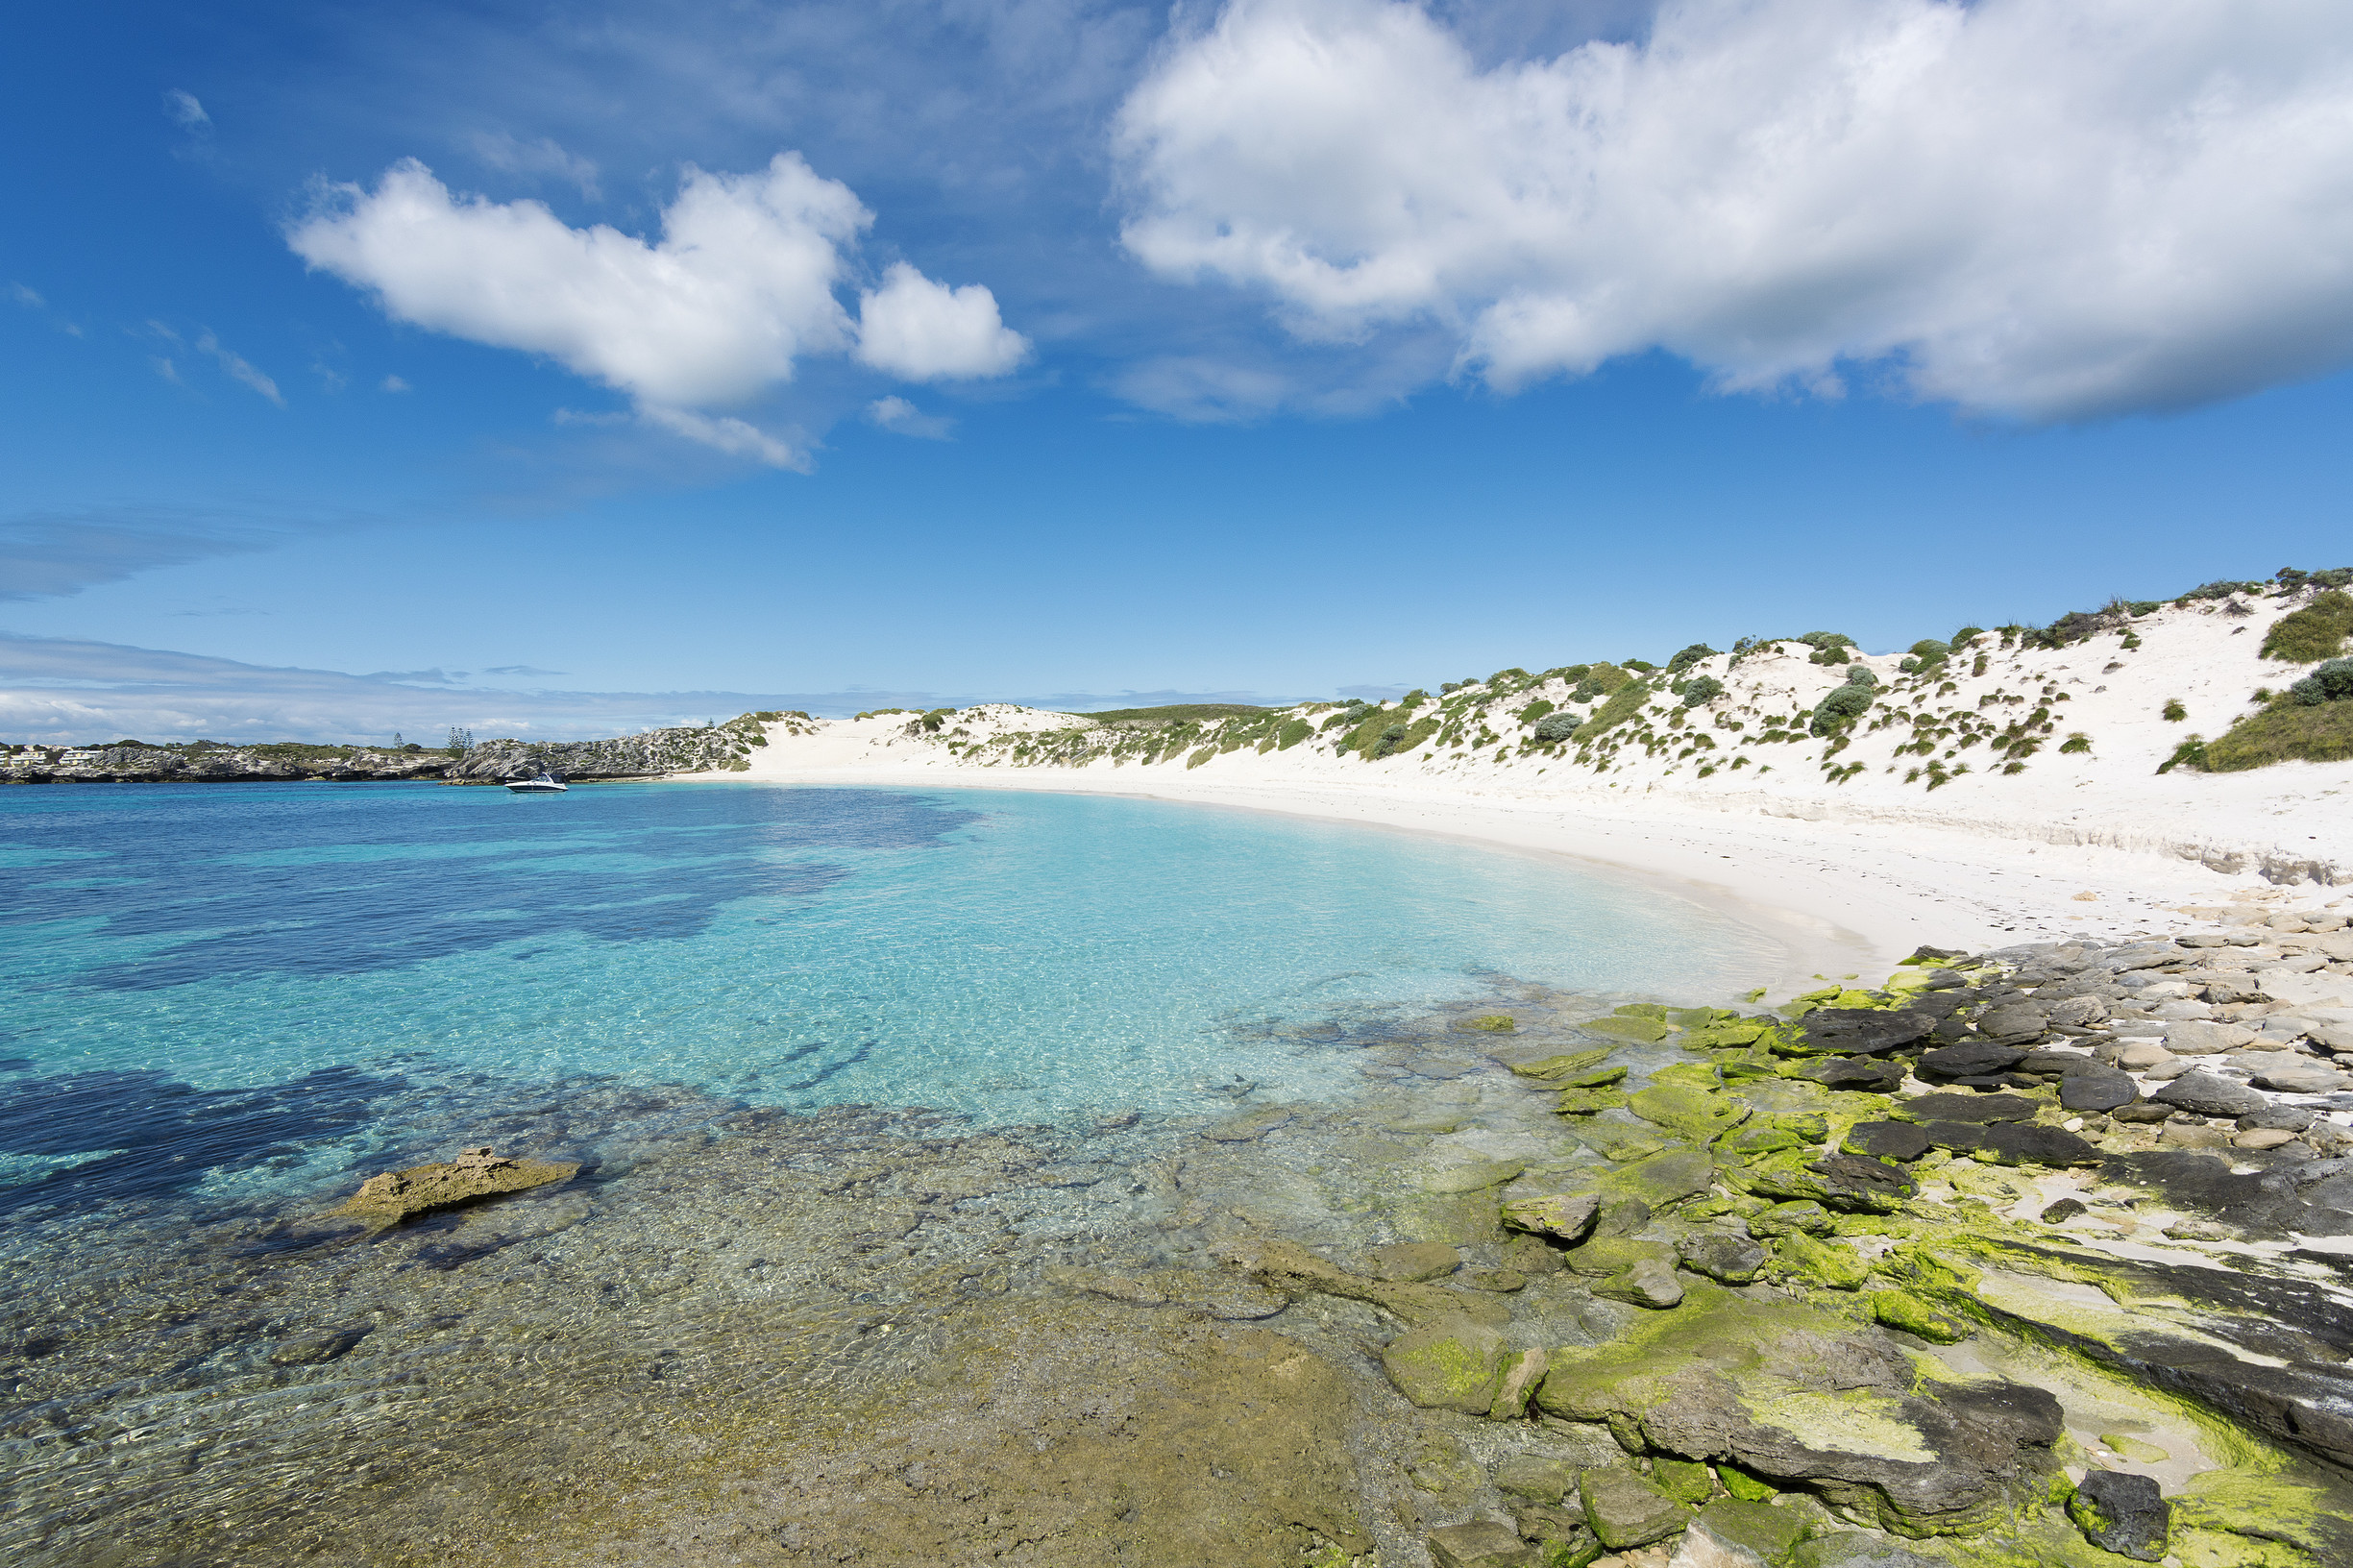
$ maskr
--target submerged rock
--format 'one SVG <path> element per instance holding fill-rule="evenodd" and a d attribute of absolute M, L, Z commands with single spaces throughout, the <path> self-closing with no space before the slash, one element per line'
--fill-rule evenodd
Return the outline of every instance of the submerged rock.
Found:
<path fill-rule="evenodd" d="M 1581 1240 L 1593 1231 L 1603 1202 L 1600 1193 L 1585 1192 L 1517 1199 L 1502 1204 L 1501 1214 L 1504 1225 L 1517 1230 L 1553 1236 L 1572 1243 Z"/>
<path fill-rule="evenodd" d="M 578 1172 L 579 1164 L 504 1159 L 486 1146 L 466 1149 L 453 1163 L 421 1165 L 379 1174 L 366 1180 L 355 1194 L 336 1211 L 385 1225 L 397 1223 L 415 1214 L 474 1203 L 487 1198 L 563 1182 Z"/>
<path fill-rule="evenodd" d="M 1434 1530 L 1426 1537 L 1431 1556 L 1438 1568 L 1525 1568 L 1535 1560 L 1532 1553 L 1513 1528 L 1491 1521 L 1472 1521 Z"/>
<path fill-rule="evenodd" d="M 1374 1277 L 1393 1282 L 1425 1282 L 1454 1273 L 1461 1264 L 1461 1255 L 1457 1247 L 1435 1242 L 1414 1242 L 1394 1244 L 1374 1248 L 1369 1255 Z"/>

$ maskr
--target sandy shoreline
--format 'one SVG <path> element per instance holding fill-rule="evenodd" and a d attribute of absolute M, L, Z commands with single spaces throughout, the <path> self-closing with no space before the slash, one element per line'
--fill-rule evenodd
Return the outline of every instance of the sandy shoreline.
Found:
<path fill-rule="evenodd" d="M 2264 886 L 2251 872 L 2230 877 L 2189 863 L 2101 847 L 2040 845 L 1908 826 L 1743 817 L 1668 807 L 1603 816 L 1586 803 L 1485 795 L 1384 779 L 1352 786 L 1327 781 L 1247 780 L 1038 769 L 1010 773 L 974 768 L 886 765 L 801 769 L 759 765 L 749 772 L 691 774 L 691 780 L 804 786 L 1006 790 L 1117 796 L 1292 816 L 1451 838 L 1511 852 L 1561 858 L 1593 872 L 1645 882 L 1708 905 L 1774 938 L 1789 951 L 1789 973 L 1771 982 L 1785 990 L 1816 973 L 1882 970 L 1922 944 L 1978 950 L 2034 941 L 2170 932 L 2196 924 L 2170 906 L 2226 899 L 2233 890 Z"/>

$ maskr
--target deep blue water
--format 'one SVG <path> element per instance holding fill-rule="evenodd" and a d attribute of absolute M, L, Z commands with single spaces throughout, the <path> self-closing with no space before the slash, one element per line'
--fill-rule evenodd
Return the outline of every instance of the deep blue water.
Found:
<path fill-rule="evenodd" d="M 1771 961 L 1762 942 L 1702 908 L 1528 858 L 1375 830 L 1149 802 L 1054 794 L 611 784 L 540 799 L 477 788 L 306 785 L 23 788 L 0 793 L 0 1215 L 173 1196 L 229 1203 L 313 1193 L 394 1157 L 429 1158 L 494 1125 L 502 1104 L 609 1103 L 618 1085 L 652 1105 L 880 1103 L 927 1106 L 999 1124 L 1131 1109 L 1199 1110 L 1238 1076 L 1299 1098 L 1338 1091 L 1354 1081 L 1345 1034 L 1395 1012 L 1473 997 L 1506 977 L 1575 990 L 1719 996 Z M 592 1156 L 599 1131 L 584 1113 L 575 1138 Z"/>

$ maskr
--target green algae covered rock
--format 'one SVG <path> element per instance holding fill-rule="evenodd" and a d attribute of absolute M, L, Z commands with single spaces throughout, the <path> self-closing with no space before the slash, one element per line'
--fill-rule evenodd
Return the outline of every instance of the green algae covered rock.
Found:
<path fill-rule="evenodd" d="M 1714 1479 L 1706 1463 L 1661 1458 L 1654 1461 L 1651 1478 L 1654 1483 L 1674 1499 L 1695 1507 L 1706 1502 L 1714 1493 Z"/>
<path fill-rule="evenodd" d="M 1654 1042 L 1664 1039 L 1672 1030 L 1663 1018 L 1614 1015 L 1583 1021 L 1577 1026 L 1587 1033 L 1610 1036 L 1642 1042 Z"/>
<path fill-rule="evenodd" d="M 1612 1089 L 1583 1089 L 1572 1088 L 1561 1090 L 1554 1109 L 1561 1115 L 1593 1115 L 1603 1111 L 1623 1108 L 1629 1099 L 1625 1092 Z"/>
<path fill-rule="evenodd" d="M 1774 1278 L 1816 1287 L 1848 1290 L 1857 1289 L 1871 1275 L 1872 1263 L 1849 1247 L 1816 1240 L 1800 1229 L 1782 1237 L 1775 1244 L 1775 1261 L 1767 1269 Z"/>
<path fill-rule="evenodd" d="M 1608 1171 L 1601 1178 L 1604 1196 L 1622 1195 L 1640 1199 L 1654 1210 L 1663 1210 L 1674 1204 L 1707 1191 L 1714 1179 L 1717 1167 L 1705 1149 L 1686 1146 L 1669 1149 Z"/>
<path fill-rule="evenodd" d="M 1518 1531 L 1494 1521 L 1471 1521 L 1434 1530 L 1426 1539 L 1432 1560 L 1439 1568 L 1529 1568 L 1538 1560 L 1534 1552 L 1521 1541 Z"/>
<path fill-rule="evenodd" d="M 1508 1229 L 1553 1236 L 1572 1243 L 1581 1240 L 1593 1230 L 1603 1200 L 1598 1192 L 1554 1194 L 1511 1200 L 1501 1205 L 1502 1223 Z"/>
<path fill-rule="evenodd" d="M 1623 1274 L 1643 1263 L 1649 1262 L 1671 1267 L 1675 1253 L 1667 1243 L 1620 1237 L 1597 1236 L 1565 1254 L 1566 1264 L 1570 1271 L 1588 1278 L 1600 1278 Z"/>
<path fill-rule="evenodd" d="M 1877 1290 L 1870 1293 L 1867 1298 L 1876 1321 L 1888 1327 L 1909 1332 L 1935 1344 L 1956 1344 L 1973 1331 L 1965 1320 L 1935 1309 L 1916 1295 L 1900 1290 Z"/>
<path fill-rule="evenodd" d="M 1682 1044 L 1688 1049 L 1714 1049 L 1726 1047 L 1753 1045 L 1775 1032 L 1776 1024 L 1770 1020 L 1735 1018 L 1687 1026 Z"/>
<path fill-rule="evenodd" d="M 1733 1500 L 1749 1503 L 1761 1503 L 1779 1495 L 1778 1489 L 1730 1464 L 1720 1464 L 1715 1468 L 1719 1482 Z"/>
<path fill-rule="evenodd" d="M 1679 1062 L 1656 1067 L 1650 1076 L 1653 1085 L 1675 1085 L 1711 1091 L 1721 1086 L 1712 1064 L 1705 1062 Z"/>
<path fill-rule="evenodd" d="M 1670 1457 L 1712 1459 L 1769 1482 L 1819 1491 L 1841 1512 L 1914 1537 L 1979 1529 L 2006 1516 L 2012 1496 L 2049 1473 L 2062 1425 L 2058 1401 L 2043 1390 L 2006 1383 L 1923 1382 L 1905 1355 L 1884 1334 L 1798 1302 L 1744 1297 L 1706 1282 L 1694 1282 L 1676 1311 L 1637 1314 L 1607 1343 L 1554 1351 L 1535 1404 L 1562 1419 L 1607 1423 L 1620 1439 Z"/>
<path fill-rule="evenodd" d="M 1700 1089 L 1673 1083 L 1655 1083 L 1630 1095 L 1627 1106 L 1635 1115 L 1692 1139 L 1704 1141 L 1737 1126 L 1752 1114 L 1748 1104 L 1720 1090 Z"/>
<path fill-rule="evenodd" d="M 1809 1199 L 1842 1212 L 1890 1213 L 1900 1211 L 1917 1189 L 1913 1181 L 1901 1171 L 1874 1160 L 1841 1154 L 1815 1158 L 1802 1149 L 1772 1153 L 1745 1166 L 1726 1166 L 1725 1179 L 1737 1188 L 1766 1196 L 1793 1200 Z"/>
<path fill-rule="evenodd" d="M 1610 1162 L 1624 1164 L 1642 1160 L 1666 1150 L 1669 1141 L 1662 1133 L 1647 1124 L 1628 1123 L 1596 1118 L 1580 1124 L 1575 1135 L 1578 1139 Z"/>
<path fill-rule="evenodd" d="M 1511 1359 L 1500 1331 L 1463 1319 L 1431 1322 L 1401 1335 L 1383 1351 L 1383 1363 L 1392 1383 L 1414 1406 L 1485 1415 L 1493 1405 Z"/>
<path fill-rule="evenodd" d="M 1732 1550 L 1728 1556 L 1745 1551 L 1765 1563 L 1782 1562 L 1806 1535 L 1806 1522 L 1797 1511 L 1761 1502 L 1725 1498 L 1706 1503 L 1689 1528 Z"/>
<path fill-rule="evenodd" d="M 1654 1258 L 1645 1258 L 1624 1271 L 1605 1278 L 1590 1287 L 1594 1295 L 1654 1311 L 1670 1310 L 1679 1305 L 1686 1292 L 1668 1262 Z"/>
<path fill-rule="evenodd" d="M 1516 1022 L 1511 1015 L 1494 1014 L 1478 1016 L 1458 1020 L 1455 1027 L 1467 1032 L 1511 1033 L 1516 1031 Z"/>
<path fill-rule="evenodd" d="M 1566 1074 L 1558 1080 L 1564 1089 L 1597 1089 L 1613 1087 L 1624 1080 L 1629 1070 L 1625 1066 L 1611 1065 L 1593 1067 Z"/>
<path fill-rule="evenodd" d="M 1556 1080 L 1598 1066 L 1613 1054 L 1615 1047 L 1602 1047 L 1579 1052 L 1555 1055 L 1534 1062 L 1511 1064 L 1510 1070 L 1517 1075 L 1543 1080 Z"/>
<path fill-rule="evenodd" d="M 1659 1541 L 1684 1529 L 1692 1510 L 1648 1480 L 1629 1469 L 1612 1467 L 1583 1470 L 1579 1479 L 1579 1496 L 1594 1532 L 1610 1551 L 1623 1551 Z"/>

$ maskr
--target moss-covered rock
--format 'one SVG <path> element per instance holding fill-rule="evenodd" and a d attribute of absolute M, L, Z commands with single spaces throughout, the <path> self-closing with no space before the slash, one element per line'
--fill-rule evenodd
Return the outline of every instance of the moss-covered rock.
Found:
<path fill-rule="evenodd" d="M 1583 1051 L 1555 1055 L 1534 1062 L 1510 1064 L 1510 1070 L 1517 1075 L 1540 1080 L 1553 1081 L 1598 1066 L 1614 1052 L 1615 1047 L 1601 1047 Z"/>
<path fill-rule="evenodd" d="M 1723 1498 L 1706 1503 L 1689 1528 L 1732 1550 L 1726 1556 L 1745 1552 L 1764 1563 L 1781 1563 L 1807 1534 L 1806 1519 L 1795 1509 L 1775 1507 L 1766 1502 Z"/>
<path fill-rule="evenodd" d="M 1657 1211 L 1707 1191 L 1714 1179 L 1716 1166 L 1705 1149 L 1685 1146 L 1669 1149 L 1604 1173 L 1600 1187 L 1605 1202 L 1614 1195 L 1635 1198 Z"/>
<path fill-rule="evenodd" d="M 1656 1083 L 1629 1096 L 1628 1107 L 1635 1115 L 1687 1138 L 1704 1142 L 1740 1124 L 1752 1115 L 1751 1107 L 1744 1101 L 1718 1090 L 1689 1087 L 1679 1083 Z"/>
<path fill-rule="evenodd" d="M 1671 1265 L 1658 1259 L 1644 1259 L 1622 1272 L 1605 1277 L 1589 1287 L 1594 1295 L 1654 1311 L 1664 1311 L 1679 1306 L 1686 1292 Z"/>
<path fill-rule="evenodd" d="M 1621 1552 L 1665 1539 L 1685 1528 L 1693 1511 L 1645 1478 L 1629 1469 L 1612 1467 L 1584 1470 L 1579 1478 L 1579 1495 L 1593 1531 L 1608 1549 Z"/>
<path fill-rule="evenodd" d="M 2004 1518 L 2012 1491 L 2049 1472 L 2062 1425 L 2057 1401 L 2045 1391 L 2009 1384 L 1924 1382 L 1886 1335 L 1797 1302 L 1759 1300 L 1700 1281 L 1675 1312 L 1638 1314 L 1610 1342 L 1555 1351 L 1535 1403 L 1550 1415 L 1603 1423 L 1656 1454 L 1727 1462 L 1778 1483 L 1804 1483 L 1844 1512 L 1914 1536 L 1970 1530 Z"/>
<path fill-rule="evenodd" d="M 1624 1091 L 1613 1089 L 1583 1089 L 1572 1088 L 1562 1090 L 1556 1101 L 1555 1111 L 1561 1115 L 1591 1115 L 1606 1110 L 1623 1108 L 1629 1098 Z"/>
<path fill-rule="evenodd" d="M 1792 1232 L 1774 1242 L 1774 1261 L 1766 1270 L 1772 1277 L 1812 1287 L 1847 1290 L 1858 1289 L 1872 1272 L 1871 1262 L 1848 1246 L 1817 1240 L 1801 1230 Z"/>
<path fill-rule="evenodd" d="M 1489 1411 L 1502 1385 L 1510 1357 L 1500 1331 L 1463 1319 L 1430 1323 L 1408 1331 L 1383 1350 L 1383 1364 L 1394 1385 L 1415 1406 L 1483 1415 Z"/>
<path fill-rule="evenodd" d="M 1511 1015 L 1491 1014 L 1472 1017 L 1458 1021 L 1455 1027 L 1463 1031 L 1492 1033 L 1511 1033 L 1516 1031 L 1516 1020 Z"/>
<path fill-rule="evenodd" d="M 1596 1191 L 1544 1195 L 1511 1200 L 1501 1205 L 1501 1222 L 1508 1229 L 1552 1236 L 1571 1243 L 1581 1240 L 1593 1231 L 1603 1197 Z"/>
<path fill-rule="evenodd" d="M 1935 1308 L 1912 1293 L 1900 1290 L 1884 1289 L 1871 1292 L 1867 1298 L 1875 1320 L 1888 1327 L 1904 1331 L 1936 1344 L 1953 1344 L 1966 1337 L 1973 1330 L 1968 1322 Z"/>
<path fill-rule="evenodd" d="M 1678 1501 L 1696 1507 L 1708 1501 L 1715 1491 L 1714 1477 L 1705 1462 L 1661 1458 L 1654 1461 L 1651 1478 L 1654 1485 Z"/>
<path fill-rule="evenodd" d="M 1900 1170 L 1874 1160 L 1840 1155 L 1813 1158 L 1803 1149 L 1770 1154 L 1751 1164 L 1725 1167 L 1725 1180 L 1740 1189 L 1781 1199 L 1809 1199 L 1843 1212 L 1890 1213 L 1899 1211 L 1917 1191 L 1914 1182 Z"/>
<path fill-rule="evenodd" d="M 1569 1251 L 1565 1257 L 1567 1267 L 1581 1276 L 1602 1278 L 1622 1274 L 1641 1263 L 1653 1263 L 1671 1267 L 1675 1251 L 1666 1243 L 1617 1237 L 1596 1236 Z"/>
<path fill-rule="evenodd" d="M 1587 1033 L 1611 1036 L 1642 1042 L 1654 1042 L 1664 1039 L 1672 1030 L 1663 1018 L 1612 1015 L 1583 1021 L 1577 1026 Z"/>

